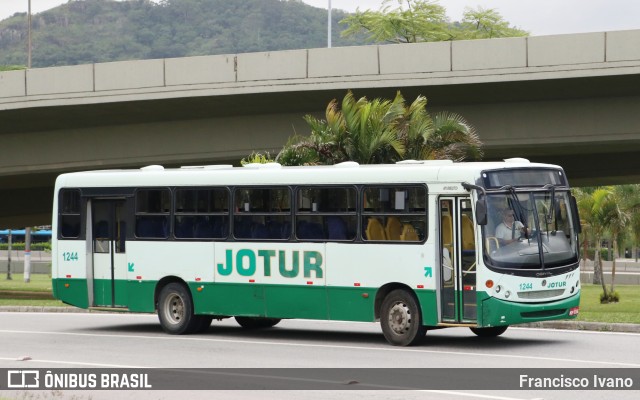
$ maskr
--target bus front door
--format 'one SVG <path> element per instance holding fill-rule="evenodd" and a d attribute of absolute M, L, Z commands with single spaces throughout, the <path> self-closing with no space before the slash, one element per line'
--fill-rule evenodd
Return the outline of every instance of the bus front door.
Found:
<path fill-rule="evenodd" d="M 443 197 L 439 199 L 440 213 L 440 246 L 442 253 L 440 271 L 440 297 L 442 322 L 447 323 L 465 323 L 473 324 L 477 319 L 476 290 L 476 257 L 475 232 L 471 207 L 471 200 L 467 195 L 458 197 Z"/>
<path fill-rule="evenodd" d="M 124 220 L 125 200 L 110 200 L 92 199 L 91 204 L 91 224 L 92 252 L 93 256 L 92 263 L 92 283 L 89 291 L 90 295 L 90 302 L 93 306 L 102 307 L 126 307 L 126 291 L 124 287 L 127 277 L 127 261 L 125 251 L 126 225 Z"/>

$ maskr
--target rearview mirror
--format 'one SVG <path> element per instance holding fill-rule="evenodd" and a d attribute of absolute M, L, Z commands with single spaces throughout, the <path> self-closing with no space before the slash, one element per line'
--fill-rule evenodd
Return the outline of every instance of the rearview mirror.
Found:
<path fill-rule="evenodd" d="M 484 197 L 477 200 L 475 208 L 475 215 L 477 224 L 483 226 L 487 224 L 487 207 L 485 198 Z"/>

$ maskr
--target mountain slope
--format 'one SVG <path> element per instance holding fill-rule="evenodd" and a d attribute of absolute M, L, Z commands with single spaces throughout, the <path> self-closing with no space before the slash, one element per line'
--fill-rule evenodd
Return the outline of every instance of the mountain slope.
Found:
<path fill-rule="evenodd" d="M 252 52 L 321 47 L 326 46 L 327 11 L 306 5 L 298 0 L 164 0 L 158 4 L 145 0 L 71 0 L 66 4 L 32 16 L 32 67 L 40 67 L 81 64 L 96 62 Z M 0 65 L 26 65 L 27 32 L 27 13 L 17 13 L 0 23 Z M 344 12 L 334 10 L 332 16 L 334 46 L 365 44 L 362 38 L 340 38 L 340 32 L 344 27 L 337 23 L 346 16 Z"/>

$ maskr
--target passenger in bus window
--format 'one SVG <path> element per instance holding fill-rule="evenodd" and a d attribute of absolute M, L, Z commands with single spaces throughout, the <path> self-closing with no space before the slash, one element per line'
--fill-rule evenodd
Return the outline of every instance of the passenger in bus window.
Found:
<path fill-rule="evenodd" d="M 525 228 L 522 222 L 515 220 L 514 211 L 511 209 L 507 209 L 503 211 L 503 218 L 501 223 L 496 227 L 495 236 L 502 244 L 509 244 L 518 240 L 525 234 Z"/>

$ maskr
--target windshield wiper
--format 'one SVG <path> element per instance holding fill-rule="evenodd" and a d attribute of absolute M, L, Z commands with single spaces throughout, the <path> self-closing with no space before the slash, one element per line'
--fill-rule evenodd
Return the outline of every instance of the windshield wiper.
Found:
<path fill-rule="evenodd" d="M 516 212 L 518 216 L 520 221 L 523 225 L 524 229 L 524 235 L 527 240 L 531 239 L 529 238 L 528 228 L 526 220 L 526 216 L 524 212 L 523 208 L 518 198 L 515 188 L 511 185 L 505 185 L 500 188 L 500 190 L 505 190 L 509 192 L 513 202 L 517 209 Z"/>
<path fill-rule="evenodd" d="M 553 222 L 556 204 L 555 192 L 556 190 L 556 185 L 551 184 L 547 184 L 542 188 L 547 189 L 551 189 L 550 209 L 549 210 L 548 215 L 545 215 L 545 220 L 546 230 L 549 231 L 548 225 Z M 557 231 L 557 222 L 554 226 L 553 234 Z"/>

